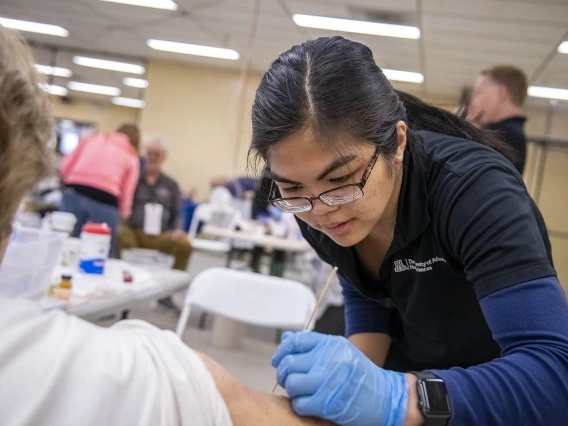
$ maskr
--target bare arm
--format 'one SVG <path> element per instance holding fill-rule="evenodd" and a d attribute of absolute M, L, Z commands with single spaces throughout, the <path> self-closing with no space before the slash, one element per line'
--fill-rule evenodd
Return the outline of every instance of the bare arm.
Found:
<path fill-rule="evenodd" d="M 298 417 L 293 411 L 289 400 L 285 397 L 260 392 L 247 388 L 236 380 L 222 367 L 204 354 L 194 351 L 199 355 L 214 379 L 216 385 L 227 406 L 234 426 L 262 425 L 281 426 L 330 426 L 334 424 L 318 418 Z"/>
<path fill-rule="evenodd" d="M 391 344 L 391 338 L 387 334 L 379 333 L 360 333 L 349 336 L 349 341 L 368 357 L 373 363 L 380 367 L 383 367 Z"/>

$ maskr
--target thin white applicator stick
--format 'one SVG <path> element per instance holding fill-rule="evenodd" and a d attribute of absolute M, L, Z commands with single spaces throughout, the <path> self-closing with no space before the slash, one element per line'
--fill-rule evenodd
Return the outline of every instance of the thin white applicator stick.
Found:
<path fill-rule="evenodd" d="M 328 277 L 325 285 L 316 302 L 315 307 L 310 317 L 306 323 L 304 327 L 304 331 L 308 330 L 310 325 L 315 317 L 315 316 L 319 309 L 319 307 L 323 299 L 327 292 L 332 281 L 333 276 L 337 273 L 338 268 L 335 266 L 330 273 Z M 276 383 L 271 391 L 271 394 L 274 394 L 278 386 L 278 383 Z"/>

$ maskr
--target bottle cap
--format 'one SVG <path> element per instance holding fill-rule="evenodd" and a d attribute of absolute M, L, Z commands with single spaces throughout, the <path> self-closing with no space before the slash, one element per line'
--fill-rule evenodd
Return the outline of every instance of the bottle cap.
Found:
<path fill-rule="evenodd" d="M 82 232 L 93 234 L 105 235 L 109 235 L 111 234 L 111 230 L 109 226 L 105 223 L 101 224 L 89 223 L 82 226 Z"/>

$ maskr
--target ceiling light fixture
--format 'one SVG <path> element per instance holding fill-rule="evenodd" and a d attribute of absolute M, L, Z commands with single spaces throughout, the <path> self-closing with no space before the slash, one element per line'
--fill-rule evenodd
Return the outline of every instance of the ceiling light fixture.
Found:
<path fill-rule="evenodd" d="M 123 80 L 123 84 L 130 87 L 141 88 L 147 88 L 148 86 L 148 81 L 143 79 L 133 78 L 129 77 L 125 77 Z"/>
<path fill-rule="evenodd" d="M 4 26 L 4 27 L 21 31 L 30 32 L 49 35 L 63 37 L 69 37 L 69 31 L 61 26 L 25 21 L 12 19 L 0 17 L 0 25 Z"/>
<path fill-rule="evenodd" d="M 558 47 L 558 52 L 561 53 L 568 54 L 568 41 L 563 41 Z"/>
<path fill-rule="evenodd" d="M 142 100 L 131 98 L 119 97 L 115 97 L 113 98 L 112 99 L 112 103 L 116 105 L 134 108 L 144 108 L 146 103 Z"/>
<path fill-rule="evenodd" d="M 168 10 L 177 10 L 178 6 L 174 1 L 170 0 L 100 0 L 102 1 L 122 4 L 136 6 Z"/>
<path fill-rule="evenodd" d="M 126 63 L 113 61 L 94 58 L 80 56 L 76 56 L 73 58 L 73 62 L 78 65 L 88 67 L 129 73 L 136 74 L 144 74 L 145 70 L 143 66 L 136 64 Z"/>
<path fill-rule="evenodd" d="M 424 77 L 422 73 L 404 71 L 388 69 L 382 69 L 383 73 L 389 80 L 405 82 L 416 83 L 423 83 Z"/>
<path fill-rule="evenodd" d="M 61 96 L 67 96 L 69 91 L 65 88 L 60 86 L 45 84 L 40 84 L 40 86 L 43 90 L 52 95 Z"/>
<path fill-rule="evenodd" d="M 553 88 L 549 87 L 539 86 L 529 86 L 528 91 L 527 90 L 529 96 L 543 98 L 564 100 L 568 100 L 568 89 Z"/>
<path fill-rule="evenodd" d="M 119 96 L 121 93 L 120 89 L 115 87 L 84 83 L 72 81 L 68 83 L 67 87 L 71 90 L 84 92 L 104 95 L 113 96 Z"/>
<path fill-rule="evenodd" d="M 58 77 L 63 77 L 67 78 L 72 76 L 72 71 L 66 68 L 56 67 L 54 67 L 46 65 L 35 64 L 35 69 L 36 67 L 37 71 L 45 75 L 52 75 Z"/>
<path fill-rule="evenodd" d="M 147 45 L 152 49 L 170 52 L 177 53 L 201 56 L 232 60 L 237 60 L 241 57 L 237 51 L 230 49 L 221 48 L 190 44 L 168 41 L 151 39 L 147 41 Z"/>
<path fill-rule="evenodd" d="M 420 31 L 419 27 L 388 24 L 365 21 L 325 17 L 299 14 L 293 14 L 293 20 L 298 26 L 312 28 L 353 33 L 402 38 L 411 39 L 420 39 Z"/>

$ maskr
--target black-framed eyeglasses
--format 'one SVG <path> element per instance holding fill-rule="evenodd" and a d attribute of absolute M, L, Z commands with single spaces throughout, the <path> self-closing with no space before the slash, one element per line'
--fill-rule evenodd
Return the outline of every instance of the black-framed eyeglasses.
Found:
<path fill-rule="evenodd" d="M 363 189 L 379 156 L 379 152 L 377 148 L 364 173 L 360 182 L 356 184 L 347 184 L 321 193 L 317 196 L 313 197 L 281 197 L 277 187 L 272 180 L 269 195 L 269 202 L 274 206 L 287 213 L 300 213 L 309 211 L 313 209 L 313 201 L 318 199 L 329 206 L 335 206 L 347 204 L 356 201 L 364 196 Z"/>

